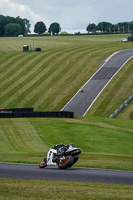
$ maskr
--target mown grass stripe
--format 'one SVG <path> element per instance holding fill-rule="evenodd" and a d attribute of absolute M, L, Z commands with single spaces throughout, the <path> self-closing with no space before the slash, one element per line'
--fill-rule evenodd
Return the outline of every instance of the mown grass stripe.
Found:
<path fill-rule="evenodd" d="M 64 57 L 62 58 L 62 62 L 59 58 L 58 61 L 54 66 L 54 70 L 51 74 L 50 72 L 50 77 L 47 78 L 47 80 L 43 78 L 44 80 L 43 79 L 40 85 L 39 83 L 39 87 L 34 91 L 33 92 L 34 95 L 32 100 L 31 98 L 32 103 L 32 105 L 33 103 L 35 108 L 36 108 L 36 104 L 40 103 L 38 102 L 36 103 L 34 104 L 34 101 L 35 102 L 39 99 L 39 102 L 41 97 L 43 95 L 42 99 L 49 89 L 53 86 L 52 85 L 56 84 L 55 83 L 55 80 L 59 73 L 61 73 L 64 69 L 65 67 L 66 69 L 67 65 L 68 67 L 71 61 L 71 59 L 72 59 L 74 63 L 75 61 L 75 53 L 74 56 L 73 54 L 74 58 L 73 58 L 71 53 L 71 57 L 71 58 L 69 58 L 69 61 L 68 60 L 66 57 L 66 54 L 65 57 L 65 61 L 67 61 L 69 62 L 66 62 L 64 62 Z M 78 55 L 76 52 L 76 54 L 78 58 L 80 53 L 81 54 L 79 51 Z M 30 95 L 29 93 L 30 98 L 32 97 L 31 93 Z M 70 57 L 70 56 L 68 53 L 67 57 L 69 57 Z M 36 95 L 38 98 L 35 98 Z M 36 92 L 38 93 L 34 94 Z"/>
<path fill-rule="evenodd" d="M 43 142 L 39 136 L 38 133 L 34 127 L 30 122 L 28 119 L 23 119 L 24 123 L 21 123 L 21 121 L 16 119 L 17 120 L 13 120 L 14 125 L 15 125 L 18 130 L 19 133 L 23 139 L 25 143 L 25 145 L 24 145 L 26 148 L 28 152 L 38 152 L 47 151 L 48 149 L 48 148 L 47 144 L 43 143 Z"/>
<path fill-rule="evenodd" d="M 0 70 L 2 70 L 7 63 L 13 56 L 14 55 L 16 55 L 20 53 L 12 52 L 0 52 Z"/>
<path fill-rule="evenodd" d="M 35 77 L 33 81 L 36 82 L 36 79 L 40 81 L 40 77 L 37 76 L 37 74 L 34 74 Z M 28 81 L 27 85 L 30 86 L 30 84 L 29 80 L 30 82 L 29 78 L 27 79 Z M 40 75 L 44 75 L 43 74 L 41 70 L 39 71 Z M 14 91 L 16 94 L 17 88 L 14 88 L 15 91 Z M 5 106 L 5 101 L 3 97 L 4 105 L 2 106 Z M 57 52 L 55 56 L 54 54 L 55 59 L 57 56 Z M 48 66 L 47 69 L 48 70 L 51 68 Z M 51 64 L 51 60 L 50 58 L 50 62 Z M 26 88 L 25 85 L 24 87 Z M 47 64 L 46 62 L 45 64 Z M 34 85 L 33 87 L 35 87 Z M 64 53 L 64 55 L 65 55 L 65 54 Z M 60 57 L 59 56 L 59 58 L 60 58 Z M 39 63 L 39 65 L 40 65 L 40 64 Z M 42 65 L 42 67 L 43 67 L 43 66 Z M 44 74 L 45 74 L 45 73 L 44 72 Z M 33 77 L 32 76 L 32 78 L 33 78 Z M 20 86 L 19 85 L 19 87 L 20 87 Z M 22 88 L 21 87 L 21 89 L 22 89 Z M 11 92 L 12 94 L 12 91 Z"/>
<path fill-rule="evenodd" d="M 27 119 L 23 119 L 23 123 L 21 123 L 21 119 L 9 119 L 8 120 L 2 122 L 5 122 L 1 125 L 0 126 L 1 127 L 0 132 L 0 141 L 2 141 L 2 145 L 0 147 L 0 152 L 3 153 L 9 152 L 11 151 L 12 153 L 19 152 L 23 153 L 26 152 L 45 152 L 49 149 L 48 148 L 47 144 L 42 141 L 38 133 L 32 124 Z M 5 123 L 6 122 L 8 123 Z"/>
<path fill-rule="evenodd" d="M 0 89 L 1 87 L 4 92 L 5 90 L 6 89 L 14 83 L 16 76 L 20 76 L 19 75 L 22 77 L 26 72 L 25 64 L 26 66 L 25 62 L 26 64 L 29 60 L 33 60 L 34 58 L 34 56 L 32 55 L 28 55 L 30 56 L 26 56 L 24 60 L 23 55 L 21 59 L 19 57 L 19 60 L 15 62 L 9 67 L 8 68 L 5 74 L 5 76 L 3 76 L 1 80 L 0 79 L 1 82 Z M 19 66 L 21 65 L 22 67 Z"/>
<path fill-rule="evenodd" d="M 35 65 L 36 63 L 37 65 L 41 58 L 45 56 L 41 54 L 39 54 L 35 57 L 34 55 L 32 56 L 36 58 L 30 60 L 30 61 L 25 64 L 24 65 L 25 61 L 25 60 L 23 61 L 24 67 L 22 66 L 21 65 L 20 69 L 25 71 L 26 72 L 22 73 L 22 76 L 20 73 L 21 79 L 20 77 L 16 77 L 16 80 L 15 77 L 14 78 L 15 74 L 13 76 L 11 80 L 13 81 L 8 83 L 8 87 L 4 85 L 5 87 L 5 88 L 3 87 L 1 91 L 0 96 L 1 97 L 8 93 L 9 91 L 7 90 L 9 86 L 9 90 L 10 90 L 16 87 L 17 85 L 18 87 L 18 84 L 22 82 L 27 78 L 28 80 L 30 76 L 30 72 L 31 74 L 35 74 L 36 76 L 36 72 L 38 69 L 36 65 Z M 16 73 L 16 76 L 17 74 L 18 76 L 19 67 L 18 70 Z M 29 80 L 26 81 L 29 82 Z M 16 84 L 14 82 L 16 81 Z M 28 72 L 29 70 L 29 74 Z"/>
<path fill-rule="evenodd" d="M 20 69 L 25 71 L 25 69 L 31 70 L 30 71 L 32 74 L 34 69 L 35 70 L 36 69 L 37 71 L 37 67 L 32 65 L 38 64 L 39 61 L 37 55 L 36 54 L 32 54 L 32 55 L 31 59 L 32 57 L 35 58 L 29 61 L 29 59 L 27 63 L 26 60 L 23 60 L 23 63 L 22 61 L 20 66 L 19 65 L 17 66 L 19 70 L 19 67 Z M 15 78 L 15 74 L 12 74 L 14 75 L 10 77 L 14 80 Z M 31 65 L 30 67 L 28 66 Z M 27 76 L 29 76 L 28 74 Z M 11 85 L 10 83 L 9 85 Z M 40 55 L 39 56 L 40 58 Z M 27 57 L 26 58 L 27 60 Z M 18 74 L 18 71 L 17 72 Z M 27 71 L 26 72 L 27 74 Z"/>
<path fill-rule="evenodd" d="M 3 126 L 2 129 L 4 133 L 6 138 L 7 138 L 8 142 L 10 145 L 11 149 L 13 149 L 12 152 L 18 152 L 22 150 L 23 150 L 23 146 L 20 145 L 19 140 L 20 142 L 18 135 L 17 136 L 13 133 L 16 132 L 15 128 L 13 127 L 7 127 Z M 6 148 L 5 149 L 6 151 Z"/>
<path fill-rule="evenodd" d="M 40 69 L 39 71 L 38 69 L 39 65 L 38 63 L 35 67 L 35 70 L 34 71 L 32 70 L 29 71 L 29 75 L 27 72 L 25 76 L 27 78 L 22 77 L 21 79 L 17 79 L 17 80 L 14 84 L 10 86 L 0 94 L 1 98 L 1 103 L 3 100 L 4 104 L 4 105 L 2 103 L 2 107 L 3 106 L 7 106 L 9 102 L 13 100 L 14 101 L 15 96 L 9 99 L 7 105 L 6 105 L 6 101 L 7 97 L 3 95 L 7 94 L 8 97 L 10 97 L 17 93 L 17 91 L 19 92 L 18 97 L 21 93 L 21 91 L 26 91 L 25 90 L 27 84 L 28 89 L 30 86 L 30 77 L 32 81 L 33 79 L 33 82 L 36 82 L 37 76 L 37 75 L 36 71 L 38 70 L 40 74 L 42 74 Z M 40 67 L 44 68 L 43 66 L 43 62 L 42 65 Z M 56 53 L 55 58 L 57 55 Z M 21 90 L 20 89 L 21 87 Z"/>
<path fill-rule="evenodd" d="M 23 55 L 21 54 L 17 54 L 19 55 L 11 55 L 13 56 L 9 59 L 8 60 L 6 63 L 7 64 L 2 65 L 1 63 L 2 68 L 0 70 L 1 71 L 0 76 L 0 81 L 2 82 L 6 77 L 7 73 L 9 73 L 12 69 L 12 65 L 14 65 L 14 63 L 18 61 L 19 63 L 20 61 L 21 57 L 23 61 Z"/>
<path fill-rule="evenodd" d="M 0 141 L 2 141 L 0 147 L 0 152 L 2 153 L 3 152 L 7 152 L 14 151 L 15 150 L 13 146 L 12 147 L 12 143 L 11 143 L 7 133 L 8 131 L 6 127 L 6 129 L 1 126 L 0 131 Z"/>
<path fill-rule="evenodd" d="M 27 78 L 31 75 L 27 73 L 34 73 L 35 69 L 37 70 L 36 65 L 36 63 L 37 65 L 39 61 L 40 63 L 40 60 L 45 56 L 41 54 L 36 55 L 34 54 L 31 55 L 29 56 L 31 57 L 27 57 L 26 55 L 25 59 L 21 60 L 20 61 L 19 63 L 15 63 L 16 67 L 15 70 L 13 66 L 11 66 L 12 70 L 10 73 L 12 74 L 10 74 L 6 75 L 10 77 L 9 80 L 4 79 L 6 80 L 2 81 L 7 83 L 8 84 L 2 83 L 1 86 L 5 85 L 4 86 L 2 89 L 5 91 L 5 88 L 13 86 L 17 79 L 17 81 L 20 79 L 24 79 L 22 78 L 26 76 Z M 18 82 L 17 83 L 18 85 Z"/>

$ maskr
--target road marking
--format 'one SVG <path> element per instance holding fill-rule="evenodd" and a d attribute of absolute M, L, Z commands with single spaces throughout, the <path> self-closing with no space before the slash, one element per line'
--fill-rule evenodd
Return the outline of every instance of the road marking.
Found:
<path fill-rule="evenodd" d="M 116 72 L 109 80 L 97 95 L 93 101 L 92 100 L 91 106 L 90 104 L 88 108 L 82 116 L 85 116 L 88 111 L 91 107 L 102 92 L 114 77 L 120 70 L 133 56 L 130 56 L 132 57 L 128 57 L 130 58 L 128 59 L 124 62 L 125 63 L 121 65 L 123 66 L 120 66 L 118 70 Z M 105 64 L 107 64 L 108 61 L 117 54 L 123 51 L 122 49 L 121 51 L 115 52 L 106 59 L 104 64 L 95 72 L 91 77 L 82 87 L 83 89 L 93 78 L 101 69 L 102 68 L 106 65 Z M 68 102 L 61 110 L 62 112 L 67 106 L 74 98 L 80 91 L 80 88 L 77 92 Z"/>

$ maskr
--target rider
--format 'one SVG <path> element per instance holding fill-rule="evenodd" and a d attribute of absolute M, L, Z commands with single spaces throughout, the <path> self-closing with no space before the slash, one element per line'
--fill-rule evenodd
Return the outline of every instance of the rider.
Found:
<path fill-rule="evenodd" d="M 57 150 L 57 155 L 63 155 L 63 154 L 69 147 L 70 146 L 75 147 L 75 144 L 71 143 L 69 145 L 59 144 L 53 146 L 53 148 Z"/>
<path fill-rule="evenodd" d="M 68 146 L 69 145 L 59 144 L 58 145 L 54 145 L 53 148 L 57 150 L 57 156 L 62 156 L 65 151 L 67 150 Z"/>
<path fill-rule="evenodd" d="M 68 145 L 60 144 L 59 144 L 52 146 L 54 147 L 52 148 L 57 150 L 57 154 L 55 154 L 53 161 L 54 162 L 56 162 L 58 160 L 59 156 L 63 156 L 64 152 L 69 148 L 69 146 L 75 147 L 76 146 L 72 143 Z"/>
<path fill-rule="evenodd" d="M 83 94 L 83 86 L 80 90 Z"/>

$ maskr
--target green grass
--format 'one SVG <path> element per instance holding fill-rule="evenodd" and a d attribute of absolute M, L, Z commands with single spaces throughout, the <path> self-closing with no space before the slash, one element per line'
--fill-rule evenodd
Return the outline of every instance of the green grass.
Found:
<path fill-rule="evenodd" d="M 33 163 L 38 164 L 41 159 L 46 156 L 46 154 L 50 147 L 56 144 L 61 143 L 68 144 L 73 142 L 78 147 L 82 148 L 83 152 L 79 160 L 75 166 L 113 169 L 133 170 L 133 125 L 130 121 L 124 122 L 125 126 L 123 124 L 119 124 L 119 119 L 117 125 L 113 124 L 113 119 L 109 119 L 105 122 L 100 119 L 95 121 L 91 118 L 83 119 L 45 119 L 0 119 L 0 161 L 7 162 L 29 163 Z"/>
<path fill-rule="evenodd" d="M 117 119 L 108 119 L 109 115 L 118 107 L 132 94 L 133 74 L 132 68 L 133 60 L 130 60 L 113 79 L 99 97 L 85 117 L 76 117 L 73 119 L 0 119 L 0 162 L 32 163 L 37 164 L 44 157 L 51 146 L 57 143 L 63 143 L 67 144 L 73 142 L 83 150 L 79 160 L 75 166 L 84 167 L 131 170 L 133 171 L 133 123 L 129 120 L 129 115 L 132 116 L 133 107 L 132 103 L 117 116 Z M 133 47 L 133 42 L 122 43 L 120 39 L 129 35 L 105 35 L 103 36 L 92 36 L 58 37 L 0 38 L 0 108 L 32 107 L 36 110 L 45 111 L 60 110 L 77 91 L 95 72 L 104 62 L 105 59 L 113 53 L 117 51 Z M 18 180 L 0 179 L 0 199 L 62 199 L 98 199 L 102 200 L 107 199 L 133 199 L 133 190 L 132 186 L 128 186 L 91 183 L 80 183 Z M 26 53 L 22 52 L 23 45 L 28 45 L 42 48 L 42 52 L 32 52 Z"/>
<path fill-rule="evenodd" d="M 32 107 L 36 110 L 45 111 L 60 110 L 77 91 L 94 73 L 104 62 L 105 59 L 113 53 L 123 49 L 132 48 L 132 42 L 122 43 L 121 40 L 122 37 L 128 37 L 128 35 L 104 35 L 100 36 L 92 36 L 48 37 L 0 38 L 0 108 Z M 84 118 L 78 118 L 69 121 L 59 120 L 60 121 L 37 119 L 33 120 L 27 119 L 9 119 L 0 120 L 1 126 L 0 132 L 1 144 L 0 150 L 1 161 L 37 163 L 43 155 L 42 152 L 46 153 L 49 147 L 54 144 L 62 142 L 67 143 L 74 141 L 78 147 L 82 147 L 84 154 L 81 155 L 81 159 L 80 166 L 114 168 L 127 169 L 132 170 L 131 158 L 133 154 L 132 149 L 132 124 L 130 121 L 114 120 L 107 119 L 112 113 L 117 108 L 132 94 L 133 72 L 132 70 L 133 60 L 131 59 L 112 80 L 102 93 Z M 132 103 L 116 117 L 122 119 L 128 119 L 133 109 Z M 24 44 L 42 48 L 43 52 L 21 52 Z M 99 157 L 99 163 L 95 162 Z M 117 163 L 115 167 L 113 161 Z M 126 162 L 130 164 L 126 167 Z M 102 158 L 105 162 L 101 163 Z M 126 157 L 130 160 L 127 162 Z M 110 155 L 109 160 L 107 155 Z"/>
<path fill-rule="evenodd" d="M 132 119 L 133 121 L 133 112 L 131 112 L 130 115 L 130 119 Z"/>
<path fill-rule="evenodd" d="M 105 59 L 113 53 L 123 49 L 132 48 L 132 42 L 122 43 L 120 39 L 129 35 L 105 35 L 103 36 L 73 36 L 67 37 L 63 36 L 59 37 L 33 37 L 25 38 L 0 38 L 0 82 L 0 107 L 4 108 L 27 107 L 34 107 L 35 110 L 39 111 L 60 110 L 89 78 L 93 75 L 98 68 L 103 64 Z M 132 92 L 132 67 L 133 61 L 131 60 L 117 75 L 99 97 L 88 113 L 89 116 L 98 116 L 109 117 L 109 116 L 124 100 L 130 96 Z M 42 48 L 43 52 L 28 52 L 30 53 L 21 52 L 24 44 Z M 122 116 L 122 118 L 130 119 L 129 118 L 130 111 L 128 111 L 128 116 Z"/>
<path fill-rule="evenodd" d="M 19 199 L 24 200 L 31 199 L 35 199 L 39 200 L 44 199 L 58 200 L 56 199 L 65 200 L 96 200 L 115 200 L 123 200 L 127 199 L 129 200 L 133 198 L 133 186 L 116 185 L 110 184 L 87 183 L 85 183 L 65 182 L 39 181 L 23 180 L 19 180 L 1 179 L 0 182 L 0 198 L 6 200 L 13 200 L 13 199 L 17 200 Z"/>

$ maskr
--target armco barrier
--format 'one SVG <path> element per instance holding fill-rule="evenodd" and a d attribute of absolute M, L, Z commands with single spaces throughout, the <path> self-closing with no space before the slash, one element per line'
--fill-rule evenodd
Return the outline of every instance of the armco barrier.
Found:
<path fill-rule="evenodd" d="M 74 117 L 74 113 L 73 112 L 61 111 L 59 112 L 0 112 L 0 118 L 39 118 L 43 117 L 48 118 L 72 118 Z"/>
<path fill-rule="evenodd" d="M 120 106 L 117 110 L 116 109 L 114 113 L 110 115 L 110 118 L 115 118 L 117 114 L 121 112 L 133 99 L 133 95 L 132 95 Z"/>

